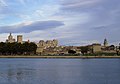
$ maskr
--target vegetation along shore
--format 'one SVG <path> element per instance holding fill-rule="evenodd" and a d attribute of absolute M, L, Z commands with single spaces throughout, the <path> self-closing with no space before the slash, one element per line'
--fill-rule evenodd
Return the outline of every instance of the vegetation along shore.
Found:
<path fill-rule="evenodd" d="M 26 41 L 23 41 L 23 36 L 21 35 L 17 35 L 17 42 L 15 38 L 14 39 L 11 32 L 10 34 L 6 40 L 6 42 L 0 42 L 0 58 L 119 58 L 120 54 L 120 43 L 117 45 L 109 45 L 109 44 L 106 38 L 104 40 L 103 44 L 98 43 L 94 43 L 82 46 L 78 45 L 79 46 L 73 46 L 59 45 L 59 41 L 57 39 L 49 40 L 41 40 L 38 42 L 31 42 L 30 40 Z"/>
<path fill-rule="evenodd" d="M 5 56 L 1 55 L 3 56 L 0 56 L 0 58 L 72 58 L 85 59 L 98 58 L 120 58 L 120 56 L 36 56 L 38 55 L 34 56 L 27 55 L 25 56 L 19 56 L 21 55 L 13 56 L 9 55 Z"/>

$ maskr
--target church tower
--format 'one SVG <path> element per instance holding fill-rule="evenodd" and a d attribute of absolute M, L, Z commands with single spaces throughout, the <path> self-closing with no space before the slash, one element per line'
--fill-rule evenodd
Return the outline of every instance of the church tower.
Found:
<path fill-rule="evenodd" d="M 8 35 L 8 40 L 12 40 L 13 38 L 12 34 L 10 33 L 9 37 Z"/>
<path fill-rule="evenodd" d="M 108 46 L 108 42 L 106 38 L 104 39 L 104 43 L 103 43 L 105 47 Z"/>
<path fill-rule="evenodd" d="M 5 41 L 11 43 L 15 42 L 15 40 L 10 32 L 10 35 L 9 35 L 7 40 Z"/>

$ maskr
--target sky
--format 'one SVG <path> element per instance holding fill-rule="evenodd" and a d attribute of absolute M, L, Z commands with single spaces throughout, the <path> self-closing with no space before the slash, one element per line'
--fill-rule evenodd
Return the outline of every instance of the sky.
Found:
<path fill-rule="evenodd" d="M 101 45 L 106 37 L 109 43 L 109 44 L 113 44 L 117 45 L 120 41 L 119 35 L 120 36 L 119 30 L 120 32 L 120 0 L 0 0 L 0 41 L 5 41 L 10 32 L 12 33 L 15 38 L 17 37 L 15 36 L 20 34 L 23 35 L 24 40 L 28 40 L 29 39 L 30 41 L 39 42 L 39 40 L 47 40 L 58 39 L 60 45 L 86 45 L 94 43 L 101 43 Z"/>

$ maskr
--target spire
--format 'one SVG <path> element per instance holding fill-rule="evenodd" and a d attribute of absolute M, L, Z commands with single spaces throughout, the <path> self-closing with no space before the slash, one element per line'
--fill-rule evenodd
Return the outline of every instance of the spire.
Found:
<path fill-rule="evenodd" d="M 12 40 L 13 38 L 12 33 L 10 33 L 9 37 L 8 35 L 8 40 Z"/>
<path fill-rule="evenodd" d="M 30 42 L 29 38 L 27 42 L 30 43 Z"/>
<path fill-rule="evenodd" d="M 12 33 L 10 33 L 10 36 L 12 36 Z"/>
<path fill-rule="evenodd" d="M 108 46 L 108 42 L 106 38 L 104 40 L 104 45 L 105 47 Z"/>
<path fill-rule="evenodd" d="M 9 34 L 11 35 L 9 35 L 7 40 L 5 41 L 10 43 L 15 42 L 15 40 L 12 35 L 12 33 Z"/>

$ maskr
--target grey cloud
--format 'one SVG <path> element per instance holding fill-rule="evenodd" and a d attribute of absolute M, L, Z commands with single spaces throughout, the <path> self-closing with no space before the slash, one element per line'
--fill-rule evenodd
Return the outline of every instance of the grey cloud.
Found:
<path fill-rule="evenodd" d="M 120 35 L 119 31 L 120 31 L 119 25 L 120 27 L 119 23 L 115 23 L 117 24 L 103 25 L 99 25 L 99 26 L 94 24 L 93 26 L 93 24 L 89 26 L 90 25 L 84 24 L 83 26 L 79 25 L 75 26 L 74 29 L 75 30 L 79 32 L 74 33 L 79 35 L 75 36 L 74 36 L 70 38 L 65 38 L 64 40 L 64 37 L 61 41 L 60 39 L 61 43 L 61 44 L 65 44 L 65 45 L 67 44 L 72 45 L 76 45 L 76 44 L 80 45 L 84 45 L 85 44 L 81 42 L 84 41 L 88 41 L 92 40 L 90 41 L 94 40 L 99 41 L 97 42 L 103 43 L 104 38 L 107 38 L 109 42 L 109 43 L 118 42 L 120 40 L 119 35 Z M 85 45 L 88 44 L 87 42 Z M 78 29 L 75 29 L 76 28 Z M 69 43 L 70 42 L 72 43 Z"/>
<path fill-rule="evenodd" d="M 79 18 L 80 20 L 76 19 L 78 20 L 74 21 L 75 24 L 72 24 L 72 26 L 66 26 L 72 30 L 69 30 L 70 31 L 74 33 L 70 34 L 63 34 L 63 31 L 65 31 L 65 30 L 58 32 L 57 33 L 56 35 L 55 32 L 53 36 L 53 33 L 47 30 L 49 32 L 42 34 L 43 36 L 46 35 L 44 38 L 46 38 L 50 36 L 51 34 L 51 38 L 57 36 L 56 39 L 59 35 L 60 36 L 65 38 L 61 38 L 59 39 L 61 43 L 61 44 L 65 44 L 69 43 L 74 45 L 77 44 L 82 44 L 81 40 L 82 41 L 97 40 L 101 42 L 106 37 L 109 41 L 110 42 L 115 42 L 120 40 L 119 35 L 120 37 L 120 32 L 119 34 L 120 28 L 120 1 L 118 0 L 60 0 L 60 2 L 59 4 L 61 5 L 60 12 L 57 12 L 59 13 L 55 15 L 59 15 L 64 16 L 64 18 Z M 0 33 L 13 32 L 18 33 L 22 32 L 26 33 L 38 30 L 42 30 L 49 29 L 57 27 L 64 26 L 64 23 L 59 21 L 40 21 L 27 25 L 22 24 L 17 27 L 15 26 L 8 26 L 0 27 Z M 83 13 L 87 14 L 91 17 L 90 18 L 87 23 L 81 23 L 83 24 L 78 23 L 79 22 L 81 21 L 81 17 L 78 16 Z M 14 10 L 16 13 L 16 10 L 8 8 L 4 9 L 6 10 L 0 12 L 0 13 L 7 14 L 14 14 Z M 72 19 L 70 20 L 72 21 L 68 20 L 72 23 L 73 20 Z M 68 24 L 66 20 L 66 25 L 69 25 L 69 22 Z M 17 12 L 18 14 L 20 10 L 18 10 Z M 69 36 L 72 35 L 71 37 L 67 37 L 68 36 Z M 76 31 L 75 33 L 72 31 Z M 28 7 L 26 10 L 29 9 Z M 37 35 L 40 36 L 40 34 Z M 35 38 L 34 36 L 33 40 Z M 67 32 L 68 32 L 68 30 L 66 31 Z M 67 36 L 65 37 L 63 36 Z M 23 13 L 24 15 L 24 12 Z M 74 17 L 75 16 L 77 17 Z M 56 30 L 55 31 L 56 33 Z"/>
<path fill-rule="evenodd" d="M 99 30 L 109 28 L 105 26 L 96 26 L 98 27 L 94 27 L 91 29 Z"/>
<path fill-rule="evenodd" d="M 9 33 L 10 32 L 15 33 L 19 33 L 19 32 L 23 33 L 27 33 L 38 30 L 44 30 L 54 28 L 61 26 L 65 25 L 64 24 L 64 23 L 60 21 L 56 21 L 52 20 L 50 21 L 40 21 L 34 22 L 30 24 L 27 25 L 23 23 L 18 25 L 8 26 L 1 26 L 0 29 L 0 33 Z"/>
<path fill-rule="evenodd" d="M 60 9 L 65 10 L 72 11 L 76 12 L 74 11 L 78 12 L 81 11 L 85 11 L 90 8 L 92 7 L 94 7 L 99 4 L 99 2 L 103 1 L 101 0 L 65 0 L 67 1 L 63 0 L 61 2 L 62 8 Z M 90 10 L 91 10 L 92 9 L 90 9 Z"/>
<path fill-rule="evenodd" d="M 63 11 L 80 13 L 85 12 L 90 13 L 96 15 L 100 17 L 100 16 L 104 17 L 105 16 L 106 18 L 107 14 L 109 16 L 110 15 L 112 11 L 117 10 L 119 10 L 120 6 L 120 1 L 118 0 L 61 0 L 61 7 L 62 5 L 61 10 Z"/>

